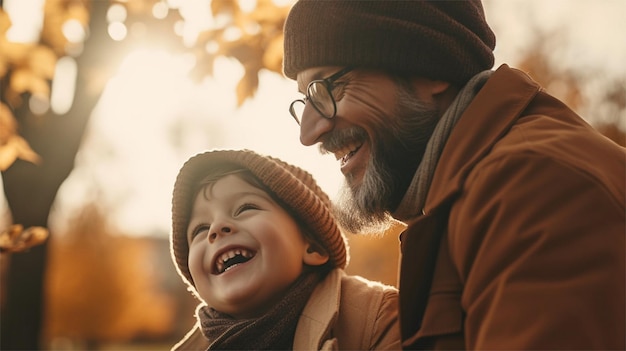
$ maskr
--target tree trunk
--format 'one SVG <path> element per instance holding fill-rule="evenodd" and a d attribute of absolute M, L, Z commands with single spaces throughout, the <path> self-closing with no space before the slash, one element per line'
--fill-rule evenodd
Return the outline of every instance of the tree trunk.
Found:
<path fill-rule="evenodd" d="M 85 52 L 77 58 L 78 71 L 74 101 L 70 110 L 64 115 L 56 115 L 50 110 L 43 116 L 34 116 L 28 107 L 28 96 L 24 96 L 24 103 L 13 111 L 19 126 L 19 132 L 28 142 L 34 151 L 41 156 L 42 162 L 38 165 L 18 160 L 2 173 L 4 190 L 14 223 L 22 224 L 25 228 L 31 226 L 40 226 L 47 227 L 49 214 L 59 188 L 74 167 L 74 160 L 80 145 L 89 118 L 102 91 L 90 91 L 88 86 L 89 72 L 101 62 L 106 60 L 106 55 L 102 55 L 107 48 L 106 30 L 99 30 L 95 28 L 106 28 L 105 14 L 108 7 L 108 1 L 93 1 L 90 27 L 91 35 L 85 44 Z M 5 284 L 6 295 L 3 299 L 0 320 L 0 349 L 5 350 L 36 350 L 42 348 L 43 314 L 45 306 L 44 293 L 48 244 L 45 243 L 26 252 L 10 254 Z"/>
<path fill-rule="evenodd" d="M 14 111 L 20 127 L 19 132 L 42 158 L 42 163 L 38 165 L 18 160 L 2 174 L 5 193 L 13 221 L 26 227 L 33 226 L 47 227 L 49 213 L 59 188 L 74 167 L 74 160 L 89 116 L 93 107 L 93 103 L 86 104 L 80 103 L 67 114 L 63 116 L 54 115 L 51 111 L 44 116 L 33 116 L 26 106 Z M 32 248 L 26 252 L 12 254 L 8 261 L 9 267 L 7 272 L 5 305 L 2 309 L 1 337 L 3 349 L 30 350 L 40 349 L 39 341 L 42 328 L 43 292 L 47 251 L 47 244 Z M 78 84 L 76 98 L 80 99 L 85 87 Z"/>

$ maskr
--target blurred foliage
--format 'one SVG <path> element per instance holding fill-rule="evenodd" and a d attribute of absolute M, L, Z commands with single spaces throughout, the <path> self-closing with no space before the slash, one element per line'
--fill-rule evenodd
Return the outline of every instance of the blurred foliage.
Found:
<path fill-rule="evenodd" d="M 81 54 L 82 42 L 69 41 L 63 33 L 63 26 L 70 20 L 80 23 L 88 34 L 91 1 L 59 0 L 45 0 L 44 19 L 40 40 L 30 44 L 8 42 L 6 34 L 11 25 L 11 20 L 4 10 L 0 8 L 0 73 L 3 98 L 10 106 L 0 103 L 0 170 L 6 170 L 17 158 L 32 162 L 38 162 L 37 156 L 20 135 L 11 109 L 23 103 L 22 96 L 27 93 L 49 100 L 51 83 L 57 59 L 65 55 L 76 56 Z M 214 26 L 201 32 L 196 40 L 186 49 L 194 54 L 196 61 L 192 76 L 198 80 L 213 74 L 214 60 L 221 56 L 233 58 L 242 64 L 245 72 L 236 89 L 237 101 L 239 105 L 255 95 L 259 82 L 259 72 L 264 69 L 281 74 L 283 26 L 290 5 L 278 6 L 271 0 L 257 0 L 253 10 L 242 9 L 238 0 L 212 0 L 207 2 L 215 22 Z M 615 116 L 623 116 L 626 109 L 623 102 L 625 81 L 623 77 L 607 81 L 604 87 L 608 94 L 587 102 L 579 88 L 589 77 L 568 71 L 550 63 L 550 52 L 560 38 L 553 33 L 547 35 L 537 30 L 534 43 L 528 48 L 526 57 L 521 60 L 519 66 L 527 69 L 546 87 L 557 87 L 557 95 L 575 109 L 583 104 L 617 104 Z M 122 4 L 129 13 L 127 22 L 147 21 L 156 5 L 167 3 L 159 0 L 129 0 L 123 1 L 109 0 L 111 4 Z M 603 125 L 617 124 L 616 117 L 599 123 Z M 611 135 L 616 129 L 609 126 L 606 129 Z M 622 140 L 624 133 L 618 133 L 617 141 Z M 621 87 L 621 91 L 611 91 L 611 87 Z M 178 8 L 172 7 L 168 10 L 175 13 Z M 179 17 L 179 21 L 184 21 L 184 17 Z"/>
<path fill-rule="evenodd" d="M 612 75 L 603 74 L 601 66 L 588 71 L 574 70 L 555 59 L 553 55 L 554 48 L 558 48 L 562 40 L 563 30 L 547 32 L 534 28 L 531 43 L 526 48 L 516 66 L 520 69 L 527 72 L 542 86 L 550 93 L 562 101 L 593 125 L 601 133 L 621 146 L 626 146 L 626 116 L 626 76 Z"/>
<path fill-rule="evenodd" d="M 258 0 L 256 6 L 253 11 L 249 12 L 242 10 L 237 0 L 211 0 L 211 9 L 213 16 L 218 21 L 217 27 L 202 32 L 193 48 L 198 63 L 195 69 L 195 77 L 200 78 L 213 74 L 213 64 L 215 59 L 220 56 L 232 57 L 241 63 L 245 71 L 237 87 L 237 100 L 239 105 L 254 95 L 258 87 L 259 79 L 259 73 L 263 68 L 282 75 L 283 29 L 284 23 L 290 6 L 277 7 L 271 0 Z"/>
<path fill-rule="evenodd" d="M 374 235 L 367 235 L 347 234 L 350 257 L 349 264 L 346 269 L 347 273 L 361 276 L 374 281 L 379 281 L 385 284 L 398 287 L 398 279 L 400 259 L 400 246 L 399 235 L 407 226 L 398 222 L 382 234 Z"/>
<path fill-rule="evenodd" d="M 0 101 L 0 125 L 3 131 L 0 135 L 0 170 L 6 170 L 17 158 L 32 162 L 38 162 L 37 156 L 20 135 L 12 111 L 23 102 L 25 92 L 49 102 L 51 85 L 57 60 L 65 55 L 76 56 L 81 55 L 83 42 L 70 42 L 63 32 L 63 26 L 71 20 L 80 24 L 88 36 L 91 1 L 57 0 L 45 0 L 44 19 L 40 40 L 30 44 L 9 42 L 6 34 L 11 25 L 11 20 L 4 10 L 0 8 L 0 77 L 2 81 L 2 96 L 9 106 Z M 197 63 L 191 75 L 197 80 L 213 74 L 213 63 L 218 56 L 229 57 L 239 61 L 245 70 L 236 90 L 237 102 L 239 106 L 255 95 L 259 82 L 259 71 L 266 69 L 281 74 L 283 34 L 282 30 L 289 6 L 278 7 L 270 0 L 258 0 L 253 11 L 242 10 L 237 0 L 212 0 L 207 2 L 215 22 L 215 26 L 201 32 L 195 42 L 185 49 L 194 54 Z M 135 23 L 151 23 L 153 28 L 160 23 L 152 15 L 153 7 L 167 3 L 159 0 L 133 0 L 121 1 L 109 0 L 111 4 L 124 5 L 128 14 L 125 23 L 128 27 Z M 175 19 L 175 24 L 180 24 L 185 19 L 176 14 L 177 8 L 171 8 L 167 11 L 175 14 L 167 16 Z M 160 26 L 164 27 L 172 23 L 162 20 Z M 168 27 L 171 33 L 175 32 L 174 28 Z M 107 63 L 103 62 L 104 70 Z"/>
<path fill-rule="evenodd" d="M 45 228 L 37 226 L 30 227 L 25 230 L 21 224 L 15 224 L 10 226 L 7 230 L 0 231 L 0 253 L 5 252 L 18 252 L 26 250 L 33 246 L 38 245 L 45 241 L 49 235 L 49 231 Z"/>
<path fill-rule="evenodd" d="M 63 26 L 70 20 L 80 23 L 88 34 L 91 1 L 55 0 L 45 0 L 44 18 L 40 41 L 30 44 L 8 42 L 6 34 L 11 25 L 11 20 L 6 12 L 0 8 L 0 73 L 3 88 L 1 92 L 9 107 L 0 101 L 0 170 L 6 170 L 17 158 L 32 162 L 39 162 L 38 157 L 20 135 L 11 108 L 23 104 L 22 95 L 28 93 L 49 100 L 51 83 L 57 59 L 66 55 L 75 56 L 81 54 L 82 42 L 70 42 L 63 33 Z M 258 0 L 253 10 L 243 10 L 238 0 L 213 0 L 208 3 L 216 23 L 213 27 L 203 31 L 188 49 L 197 59 L 192 75 L 198 80 L 213 74 L 214 60 L 221 56 L 233 58 L 240 62 L 245 72 L 236 89 L 238 105 L 255 94 L 259 83 L 259 71 L 266 69 L 281 74 L 283 33 L 282 29 L 290 5 L 279 7 L 271 0 Z M 525 68 L 546 87 L 554 87 L 559 83 L 559 97 L 575 109 L 582 104 L 587 103 L 578 87 L 588 78 L 556 67 L 550 63 L 549 54 L 558 38 L 553 33 L 549 35 L 536 31 L 535 42 L 527 49 L 527 55 L 520 63 L 520 67 Z M 111 4 L 120 4 L 126 7 L 129 14 L 127 22 L 146 20 L 155 6 L 164 3 L 159 0 L 134 0 L 120 1 L 110 0 Z M 609 88 L 606 95 L 598 98 L 603 104 L 614 104 L 621 98 L 615 113 L 619 115 L 624 115 L 624 86 L 626 82 L 622 81 L 608 82 L 606 87 L 621 87 L 621 91 L 611 92 Z M 608 126 L 606 130 L 611 134 L 621 129 Z M 618 133 L 617 142 L 623 138 L 624 133 Z M 602 125 L 618 124 L 611 120 Z"/>
<path fill-rule="evenodd" d="M 0 171 L 6 170 L 17 158 L 34 163 L 38 163 L 41 161 L 39 155 L 33 151 L 26 140 L 17 134 L 17 122 L 9 109 L 4 103 L 0 102 Z"/>
<path fill-rule="evenodd" d="M 44 8 L 44 20 L 40 40 L 34 43 L 18 43 L 9 41 L 6 34 L 11 26 L 11 20 L 5 10 L 0 8 L 0 92 L 4 101 L 10 105 L 8 107 L 4 102 L 0 102 L 0 145 L 0 170 L 6 170 L 17 158 L 32 162 L 39 162 L 38 157 L 27 144 L 24 139 L 17 135 L 18 130 L 12 110 L 23 103 L 22 97 L 26 93 L 49 100 L 51 83 L 54 75 L 56 61 L 60 57 L 76 51 L 76 46 L 82 44 L 69 42 L 63 34 L 62 30 L 63 24 L 70 20 L 76 21 L 86 28 L 89 21 L 88 3 L 81 1 L 53 0 L 46 0 Z"/>
<path fill-rule="evenodd" d="M 180 46 L 177 50 L 192 53 L 197 61 L 191 75 L 198 81 L 213 74 L 214 60 L 220 56 L 231 58 L 240 62 L 245 71 L 236 88 L 237 102 L 240 106 L 257 92 L 261 70 L 281 73 L 283 26 L 290 5 L 279 7 L 270 0 L 257 0 L 253 10 L 243 9 L 237 0 L 207 0 L 214 20 L 213 26 L 203 31 L 193 43 L 183 43 L 182 37 L 176 37 L 174 26 L 186 20 L 175 7 L 169 7 L 167 18 L 157 19 L 151 14 L 155 6 L 176 1 L 145 0 L 45 0 L 43 30 L 38 41 L 29 44 L 9 42 L 6 35 L 12 21 L 4 10 L 0 9 L 0 169 L 6 171 L 17 159 L 35 163 L 42 161 L 20 134 L 20 118 L 12 113 L 26 102 L 25 97 L 34 96 L 49 102 L 56 61 L 63 56 L 77 57 L 90 54 L 84 47 L 84 42 L 71 42 L 63 33 L 63 26 L 71 19 L 82 25 L 88 39 L 95 16 L 106 16 L 91 11 L 95 1 L 103 1 L 124 6 L 128 13 L 124 23 L 130 29 L 135 24 L 147 24 L 150 39 L 162 44 L 173 36 Z M 114 231 L 109 228 L 104 215 L 97 208 L 87 207 L 72 220 L 69 233 L 60 233 L 51 238 L 49 267 L 46 283 L 46 337 L 48 341 L 65 339 L 80 340 L 86 349 L 104 341 L 126 341 L 175 333 L 174 338 L 181 337 L 193 317 L 193 307 L 196 303 L 175 273 L 166 245 L 157 249 L 149 240 L 125 237 L 123 231 Z M 551 92 L 578 111 L 608 137 L 622 145 L 626 144 L 626 135 L 622 129 L 626 108 L 626 82 L 624 77 L 605 77 L 591 97 L 584 88 L 599 72 L 574 72 L 550 59 L 554 49 L 560 45 L 558 35 L 536 32 L 536 37 L 516 66 L 528 72 Z M 396 285 L 399 254 L 398 238 L 395 230 L 381 237 L 349 236 L 351 259 L 347 272 L 392 285 Z M 89 71 L 90 88 L 100 92 L 108 76 L 102 72 L 112 70 L 117 62 L 110 53 L 93 53 L 100 64 L 98 71 Z M 30 230 L 12 226 L 1 234 L 10 238 L 12 247 Z M 131 35 L 116 45 L 127 50 L 131 43 L 147 43 L 147 38 L 135 38 Z M 181 302 L 165 291 L 169 283 L 185 299 Z M 0 255 L 1 280 L 5 283 L 6 255 Z M 154 262 L 166 262 L 168 269 L 155 268 Z M 154 259 L 155 251 L 162 255 Z"/>
<path fill-rule="evenodd" d="M 103 343 L 111 342 L 128 343 L 134 340 L 157 340 L 169 337 L 178 330 L 178 324 L 187 329 L 192 326 L 193 307 L 185 306 L 185 320 L 180 320 L 178 315 L 181 305 L 192 305 L 189 301 L 194 300 L 176 274 L 170 259 L 167 244 L 160 249 L 148 238 L 127 237 L 112 230 L 105 216 L 98 207 L 92 204 L 86 207 L 74 217 L 68 231 L 51 239 L 46 294 L 47 303 L 45 338 L 52 349 L 58 348 L 61 342 L 69 343 L 80 349 L 96 349 Z M 163 280 L 177 278 L 177 294 L 171 294 Z M 186 300 L 177 300 L 177 296 Z"/>

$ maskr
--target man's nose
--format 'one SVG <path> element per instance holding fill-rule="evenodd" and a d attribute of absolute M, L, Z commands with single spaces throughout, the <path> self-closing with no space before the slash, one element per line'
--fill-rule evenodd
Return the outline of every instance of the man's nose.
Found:
<path fill-rule="evenodd" d="M 333 129 L 334 123 L 333 119 L 324 118 L 311 104 L 306 104 L 304 109 L 300 126 L 300 141 L 303 145 L 308 146 L 314 145 L 322 140 L 323 135 L 329 132 Z"/>

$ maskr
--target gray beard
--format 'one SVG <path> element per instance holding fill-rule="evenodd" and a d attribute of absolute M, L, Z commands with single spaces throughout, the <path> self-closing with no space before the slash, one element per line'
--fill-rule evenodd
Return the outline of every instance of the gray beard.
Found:
<path fill-rule="evenodd" d="M 335 215 L 342 228 L 351 233 L 368 234 L 382 234 L 393 225 L 393 219 L 390 214 L 400 203 L 422 159 L 427 144 L 440 117 L 435 107 L 416 98 L 408 87 L 399 84 L 398 103 L 394 112 L 394 116 L 388 116 L 385 126 L 378 126 L 377 140 L 372 140 L 372 155 L 362 183 L 358 185 L 351 185 L 351 180 L 346 178 L 339 194 L 335 208 Z"/>

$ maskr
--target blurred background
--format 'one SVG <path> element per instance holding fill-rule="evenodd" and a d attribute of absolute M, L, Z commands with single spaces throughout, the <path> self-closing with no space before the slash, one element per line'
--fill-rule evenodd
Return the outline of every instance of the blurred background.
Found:
<path fill-rule="evenodd" d="M 0 289 L 1 325 L 0 350 L 168 350 L 193 324 L 196 303 L 176 273 L 169 250 L 171 192 L 176 174 L 186 159 L 203 150 L 215 148 L 247 148 L 278 157 L 309 170 L 332 197 L 343 181 L 333 156 L 320 156 L 316 148 L 306 148 L 298 142 L 298 127 L 287 111 L 289 103 L 299 96 L 295 83 L 281 76 L 283 22 L 293 0 L 0 0 L 0 168 L 2 172 L 0 196 Z M 487 18 L 497 36 L 496 67 L 504 62 L 527 72 L 606 135 L 623 146 L 626 141 L 626 20 L 626 0 L 483 0 Z M 351 259 L 347 271 L 395 286 L 398 260 L 397 230 L 378 237 L 350 237 Z M 30 241 L 16 242 L 31 235 Z"/>

